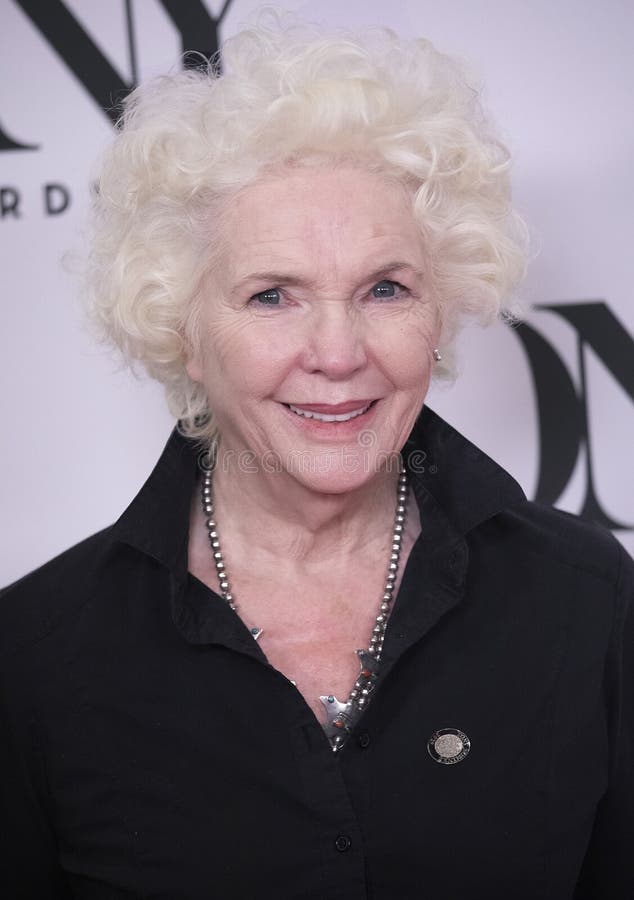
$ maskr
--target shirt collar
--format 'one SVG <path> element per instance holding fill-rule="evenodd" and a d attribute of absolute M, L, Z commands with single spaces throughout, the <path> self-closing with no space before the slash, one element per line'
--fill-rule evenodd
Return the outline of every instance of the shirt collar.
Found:
<path fill-rule="evenodd" d="M 411 482 L 421 510 L 433 508 L 452 531 L 461 535 L 505 509 L 524 500 L 525 496 L 517 482 L 501 467 L 426 406 L 418 418 L 403 451 L 403 457 L 411 475 Z M 190 504 L 198 472 L 199 444 L 185 437 L 175 427 L 154 469 L 138 494 L 112 528 L 112 538 L 124 542 L 150 556 L 169 569 L 180 579 L 186 575 Z"/>
<path fill-rule="evenodd" d="M 198 473 L 198 460 L 203 449 L 200 444 L 187 438 L 175 426 L 156 465 L 140 491 L 114 525 L 111 534 L 112 538 L 127 544 L 150 556 L 179 576 L 184 576 L 187 568 L 190 504 Z"/>
<path fill-rule="evenodd" d="M 411 482 L 420 506 L 423 499 L 431 497 L 455 530 L 462 535 L 503 510 L 526 500 L 523 490 L 510 474 L 429 408 L 425 407 L 416 422 L 403 450 L 403 457 L 411 476 Z"/>

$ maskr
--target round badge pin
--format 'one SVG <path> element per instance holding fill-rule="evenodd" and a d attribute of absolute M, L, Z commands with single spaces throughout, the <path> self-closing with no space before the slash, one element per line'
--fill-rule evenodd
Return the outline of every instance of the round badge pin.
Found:
<path fill-rule="evenodd" d="M 461 762 L 468 754 L 470 750 L 470 740 L 464 732 L 453 728 L 445 728 L 437 731 L 431 736 L 427 743 L 428 752 L 435 762 L 445 765 L 452 765 Z"/>

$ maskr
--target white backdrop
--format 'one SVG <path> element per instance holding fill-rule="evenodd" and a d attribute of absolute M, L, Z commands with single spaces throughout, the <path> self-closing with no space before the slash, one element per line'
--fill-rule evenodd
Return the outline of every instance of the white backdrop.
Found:
<path fill-rule="evenodd" d="M 37 145 L 37 149 L 0 151 L 2 312 L 0 339 L 2 441 L 0 447 L 2 546 L 0 584 L 6 584 L 76 541 L 113 521 L 136 493 L 159 454 L 172 425 L 158 387 L 130 376 L 90 341 L 82 322 L 77 279 L 61 262 L 66 251 L 80 251 L 92 162 L 112 132 L 108 119 L 17 0 L 0 0 L 0 127 L 15 143 Z M 605 302 L 620 324 L 621 361 L 634 333 L 633 285 L 634 131 L 631 90 L 634 79 L 634 5 L 628 0 L 461 0 L 356 0 L 303 3 L 286 0 L 285 7 L 337 24 L 386 24 L 405 34 L 427 36 L 443 51 L 466 56 L 488 84 L 486 99 L 516 157 L 514 180 L 516 204 L 529 223 L 538 252 L 523 292 L 528 322 L 553 348 L 579 393 L 585 388 L 595 492 L 604 513 L 624 524 L 634 526 L 632 358 L 627 379 L 615 376 L 604 354 L 587 342 L 583 350 L 587 378 L 582 385 L 576 330 L 560 314 L 532 309 L 535 304 Z M 462 373 L 453 389 L 433 389 L 429 403 L 510 471 L 533 497 L 540 467 L 539 412 L 529 362 L 519 338 L 502 325 L 487 332 L 472 329 L 464 335 Z M 179 65 L 180 35 L 159 0 L 131 0 L 136 65 L 141 79 Z M 126 82 L 133 78 L 125 1 L 65 0 L 64 5 Z M 576 513 L 588 488 L 583 441 L 572 474 L 555 503 Z M 258 3 L 233 0 L 219 28 L 221 38 L 233 33 Z M 49 191 L 53 210 L 69 197 L 68 207 L 57 213 L 45 209 L 46 185 L 62 185 Z M 634 530 L 626 527 L 615 532 L 633 553 Z M 216 17 L 223 3 L 206 1 L 206 8 Z"/>

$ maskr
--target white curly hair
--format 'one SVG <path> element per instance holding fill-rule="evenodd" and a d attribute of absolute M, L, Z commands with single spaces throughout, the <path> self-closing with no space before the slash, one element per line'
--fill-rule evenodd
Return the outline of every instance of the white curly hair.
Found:
<path fill-rule="evenodd" d="M 510 207 L 509 154 L 485 121 L 478 94 L 457 62 L 437 51 L 427 40 L 403 40 L 388 29 L 372 28 L 358 34 L 299 22 L 296 17 L 266 13 L 223 45 L 220 58 L 203 70 L 188 70 L 154 79 L 128 95 L 114 141 L 103 158 L 94 201 L 88 283 L 91 315 L 103 338 L 117 346 L 131 365 L 140 364 L 165 387 L 169 406 L 185 434 L 206 442 L 216 436 L 215 422 L 202 386 L 189 379 L 184 363 L 197 345 L 201 280 L 217 262 L 222 239 L 222 213 L 236 193 L 271 169 L 285 165 L 330 165 L 342 160 L 401 180 L 411 192 L 414 215 L 424 233 L 442 325 L 443 362 L 439 374 L 453 374 L 452 343 L 459 327 L 469 317 L 486 324 L 503 312 L 525 270 L 526 244 L 524 224 Z"/>

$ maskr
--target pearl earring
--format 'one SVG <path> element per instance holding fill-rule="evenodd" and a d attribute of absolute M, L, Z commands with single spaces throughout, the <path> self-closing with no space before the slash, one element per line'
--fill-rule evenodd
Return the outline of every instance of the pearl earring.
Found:
<path fill-rule="evenodd" d="M 442 355 L 439 349 L 435 348 L 433 351 L 433 356 L 435 361 L 438 362 L 442 361 Z"/>

